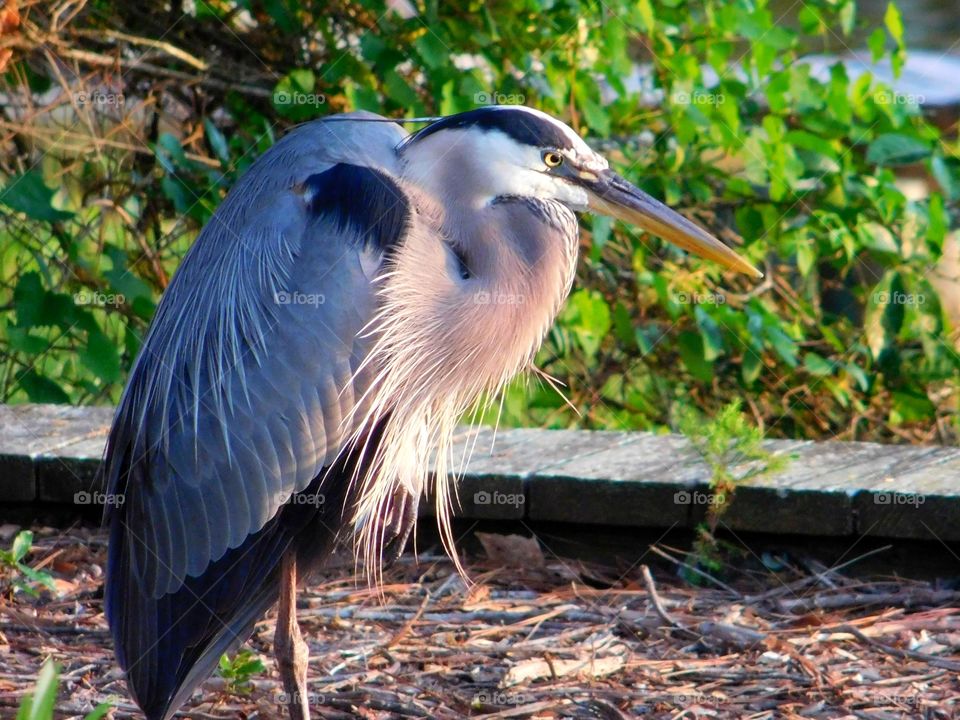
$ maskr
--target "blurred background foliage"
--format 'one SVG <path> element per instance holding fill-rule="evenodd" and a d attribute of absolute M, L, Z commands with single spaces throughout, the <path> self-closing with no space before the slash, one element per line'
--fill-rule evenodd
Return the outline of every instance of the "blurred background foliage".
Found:
<path fill-rule="evenodd" d="M 24 3 L 0 39 L 0 131 L 0 399 L 5 402 L 115 403 L 163 289 L 192 240 L 242 171 L 292 124 L 359 107 L 398 117 L 455 113 L 493 102 L 535 105 L 569 122 L 630 179 L 717 233 L 767 272 L 762 283 L 734 276 L 631 229 L 585 217 L 576 290 L 538 358 L 543 371 L 565 383 L 569 404 L 539 379 L 518 382 L 503 398 L 502 423 L 666 430 L 689 405 L 709 413 L 739 397 L 767 436 L 925 442 L 956 442 L 960 360 L 952 329 L 958 309 L 938 279 L 954 226 L 960 185 L 955 120 L 925 115 L 918 103 L 864 73 L 854 78 L 842 64 L 806 62 L 811 53 L 855 46 L 898 73 L 907 55 L 903 17 L 894 3 L 863 14 L 853 0 L 810 0 L 782 13 L 763 0 L 565 0 L 438 3 L 417 1 L 209 0 L 130 3 L 70 0 Z"/>

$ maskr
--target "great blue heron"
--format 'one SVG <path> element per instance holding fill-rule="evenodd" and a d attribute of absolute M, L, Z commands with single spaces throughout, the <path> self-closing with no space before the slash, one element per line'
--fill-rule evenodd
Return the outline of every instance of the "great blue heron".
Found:
<path fill-rule="evenodd" d="M 296 621 L 295 589 L 341 538 L 353 538 L 368 568 L 377 568 L 386 545 L 398 553 L 411 532 L 434 453 L 437 509 L 446 543 L 450 546 L 447 461 L 456 420 L 481 395 L 493 395 L 514 375 L 528 366 L 571 287 L 579 243 L 575 212 L 590 210 L 618 217 L 726 266 L 758 276 L 758 271 L 711 235 L 625 181 L 568 126 L 535 109 L 487 107 L 437 120 L 414 134 L 369 112 L 344 115 L 301 125 L 278 142 L 238 181 L 186 255 L 158 308 L 114 418 L 103 467 L 109 491 L 125 498 L 108 516 L 110 534 L 105 599 L 116 651 L 132 694 L 150 720 L 168 718 L 212 671 L 220 656 L 246 640 L 258 619 L 280 599 L 275 648 L 292 718 L 307 718 L 306 649 Z M 523 301 L 498 303 L 504 295 Z"/>

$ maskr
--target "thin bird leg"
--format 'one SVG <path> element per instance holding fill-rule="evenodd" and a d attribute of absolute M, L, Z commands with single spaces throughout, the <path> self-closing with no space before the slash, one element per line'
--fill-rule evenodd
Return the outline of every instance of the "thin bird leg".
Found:
<path fill-rule="evenodd" d="M 399 488 L 394 492 L 389 525 L 389 532 L 390 538 L 389 543 L 392 547 L 392 551 L 386 559 L 386 563 L 392 563 L 400 558 L 407 542 L 416 525 L 418 510 L 418 499 L 414 497 L 404 488 Z"/>
<path fill-rule="evenodd" d="M 296 548 L 290 548 L 285 553 L 282 561 L 278 619 L 275 634 L 275 652 L 288 704 L 289 713 L 291 720 L 310 720 L 307 687 L 308 647 L 301 634 L 296 615 L 297 570 L 296 557 Z"/>

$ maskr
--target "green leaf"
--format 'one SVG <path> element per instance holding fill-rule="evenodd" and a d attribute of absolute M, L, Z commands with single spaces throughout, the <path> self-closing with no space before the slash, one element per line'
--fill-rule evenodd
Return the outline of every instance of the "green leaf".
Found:
<path fill-rule="evenodd" d="M 297 5 L 292 5 L 284 0 L 264 0 L 264 6 L 272 20 L 274 25 L 278 28 L 285 34 L 292 34 L 302 29 L 297 19 L 294 9 Z M 221 19 L 221 22 L 226 28 L 225 21 Z"/>
<path fill-rule="evenodd" d="M 411 108 L 419 102 L 418 95 L 413 89 L 396 71 L 391 69 L 386 72 L 383 79 L 385 95 L 403 108 Z"/>
<path fill-rule="evenodd" d="M 174 207 L 179 214 L 185 214 L 192 206 L 192 196 L 182 182 L 172 174 L 167 174 L 161 180 L 161 188 L 168 199 L 173 203 Z"/>
<path fill-rule="evenodd" d="M 583 112 L 585 118 L 590 128 L 602 136 L 607 136 L 610 132 L 610 119 L 603 106 L 597 102 L 585 91 L 581 91 L 582 85 L 577 84 L 577 93 L 578 105 Z"/>
<path fill-rule="evenodd" d="M 763 367 L 762 358 L 760 354 L 751 348 L 748 347 L 744 349 L 741 365 L 741 378 L 746 385 L 752 385 L 759 376 Z"/>
<path fill-rule="evenodd" d="M 113 707 L 112 703 L 105 702 L 98 705 L 95 709 L 85 716 L 83 720 L 101 720 Z"/>
<path fill-rule="evenodd" d="M 884 23 L 889 33 L 896 43 L 901 49 L 904 45 L 904 28 L 900 11 L 894 2 L 890 2 L 887 7 L 884 17 Z"/>
<path fill-rule="evenodd" d="M 37 272 L 23 273 L 19 279 L 13 295 L 17 316 L 17 323 L 20 328 L 27 328 L 37 326 L 41 324 L 43 298 L 45 293 L 40 276 Z"/>
<path fill-rule="evenodd" d="M 123 297 L 123 302 L 133 303 L 136 310 L 136 300 L 141 299 L 151 302 L 153 294 L 151 288 L 141 279 L 135 275 L 130 265 L 128 255 L 123 249 L 111 245 L 104 248 L 104 254 L 111 258 L 112 268 L 104 272 L 104 276 L 110 283 L 110 288 Z M 121 298 L 113 298 L 117 301 Z"/>
<path fill-rule="evenodd" d="M 868 392 L 871 385 L 870 380 L 865 371 L 859 366 L 851 362 L 845 365 L 845 369 L 847 373 L 854 381 L 858 387 L 862 392 Z"/>
<path fill-rule="evenodd" d="M 160 135 L 157 141 L 156 147 L 158 156 L 162 161 L 166 161 L 164 167 L 169 172 L 175 172 L 177 167 L 188 168 L 190 163 L 180 142 L 174 135 L 165 132 Z"/>
<path fill-rule="evenodd" d="M 869 48 L 871 52 L 871 60 L 873 64 L 877 64 L 882 59 L 886 52 L 886 35 L 881 28 L 876 28 L 870 35 L 867 42 Z"/>
<path fill-rule="evenodd" d="M 638 0 L 636 6 L 639 16 L 642 30 L 648 33 L 652 33 L 655 28 L 655 14 L 650 0 Z"/>
<path fill-rule="evenodd" d="M 949 217 L 946 211 L 942 195 L 938 193 L 932 193 L 930 197 L 928 208 L 928 219 L 927 240 L 929 244 L 941 251 L 949 226 Z"/>
<path fill-rule="evenodd" d="M 901 276 L 896 270 L 889 270 L 868 298 L 865 320 L 866 337 L 874 360 L 889 369 L 896 354 L 896 338 L 902 327 L 905 307 L 911 297 L 905 291 Z"/>
<path fill-rule="evenodd" d="M 440 39 L 435 32 L 428 29 L 425 33 L 415 40 L 413 44 L 427 67 L 432 68 L 439 68 L 444 66 L 448 63 L 449 57 L 451 51 Z"/>
<path fill-rule="evenodd" d="M 713 378 L 713 364 L 706 359 L 702 337 L 699 333 L 689 331 L 681 332 L 678 341 L 678 346 L 682 361 L 693 377 L 702 382 L 709 383 Z"/>
<path fill-rule="evenodd" d="M 66 392 L 55 382 L 49 378 L 39 375 L 35 369 L 31 368 L 18 377 L 17 383 L 27 394 L 29 401 L 36 403 L 70 404 L 70 399 Z"/>
<path fill-rule="evenodd" d="M 54 662 L 49 659 L 42 666 L 38 676 L 37 682 L 32 693 L 25 699 L 17 714 L 17 720 L 52 720 L 54 716 L 54 710 L 57 694 L 57 684 L 58 670 Z"/>
<path fill-rule="evenodd" d="M 701 306 L 697 305 L 694 310 L 695 319 L 700 330 L 703 346 L 703 351 L 704 359 L 711 362 L 724 354 L 725 350 L 722 333 L 719 325 Z"/>
<path fill-rule="evenodd" d="M 580 345 L 588 356 L 595 356 L 599 349 L 601 343 L 611 329 L 612 321 L 610 309 L 604 298 L 599 292 L 588 290 L 580 290 L 571 295 L 563 314 L 564 324 L 574 332 Z"/>
<path fill-rule="evenodd" d="M 621 302 L 617 302 L 614 308 L 613 317 L 613 328 L 619 342 L 623 344 L 627 349 L 633 350 L 636 346 L 635 330 L 633 326 L 631 317 L 628 308 Z"/>
<path fill-rule="evenodd" d="M 120 380 L 120 360 L 118 350 L 114 342 L 98 329 L 97 331 L 89 332 L 86 346 L 79 351 L 80 361 L 92 372 L 105 383 L 112 383 Z"/>
<path fill-rule="evenodd" d="M 45 571 L 39 571 L 21 563 L 18 567 L 19 572 L 30 582 L 42 585 L 52 591 L 56 592 L 56 585 L 52 576 Z"/>
<path fill-rule="evenodd" d="M 960 186 L 954 166 L 948 163 L 942 155 L 938 153 L 931 161 L 931 171 L 940 188 L 948 200 L 953 201 L 960 195 Z"/>
<path fill-rule="evenodd" d="M 844 36 L 849 36 L 852 32 L 855 26 L 857 4 L 855 0 L 846 0 L 840 10 L 840 19 L 842 32 Z"/>
<path fill-rule="evenodd" d="M 867 162 L 883 166 L 908 164 L 917 162 L 931 155 L 931 148 L 927 143 L 912 137 L 900 134 L 885 134 L 880 136 L 869 145 L 866 156 Z"/>
<path fill-rule="evenodd" d="M 204 118 L 203 122 L 206 135 L 211 147 L 224 166 L 229 165 L 230 157 L 228 142 L 223 134 L 209 118 Z"/>
<path fill-rule="evenodd" d="M 773 348 L 782 359 L 791 367 L 796 367 L 798 363 L 797 358 L 797 349 L 795 341 L 778 326 L 767 321 L 764 325 L 764 333 Z"/>
<path fill-rule="evenodd" d="M 32 545 L 33 533 L 29 529 L 18 533 L 13 542 L 11 550 L 13 562 L 18 562 L 22 560 L 30 549 Z"/>
<path fill-rule="evenodd" d="M 805 239 L 797 245 L 797 265 L 800 272 L 803 277 L 807 277 L 817 261 L 816 249 L 810 240 Z"/>
<path fill-rule="evenodd" d="M 74 213 L 53 208 L 52 201 L 55 192 L 45 185 L 41 171 L 36 168 L 18 176 L 11 177 L 0 192 L 0 202 L 16 211 L 22 212 L 32 219 L 48 222 L 55 222 L 65 220 L 73 217 Z"/>
<path fill-rule="evenodd" d="M 591 249 L 591 255 L 595 260 L 600 258 L 600 254 L 610 238 L 613 225 L 613 220 L 606 216 L 596 215 L 591 218 L 591 238 L 592 242 Z"/>
<path fill-rule="evenodd" d="M 32 355 L 38 355 L 46 351 L 50 344 L 47 339 L 32 334 L 26 329 L 17 327 L 12 325 L 8 325 L 6 331 L 8 340 L 12 349 Z"/>
<path fill-rule="evenodd" d="M 821 377 L 828 376 L 833 374 L 833 364 L 819 355 L 813 352 L 807 352 L 804 358 L 804 367 L 810 374 Z"/>
<path fill-rule="evenodd" d="M 936 407 L 926 396 L 918 393 L 892 392 L 893 402 L 889 417 L 890 423 L 896 425 L 912 422 L 921 422 L 931 420 L 936 414 Z"/>

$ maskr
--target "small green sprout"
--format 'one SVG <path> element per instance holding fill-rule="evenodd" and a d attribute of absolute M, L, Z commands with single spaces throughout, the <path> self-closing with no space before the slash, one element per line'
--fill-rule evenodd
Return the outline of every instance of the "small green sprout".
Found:
<path fill-rule="evenodd" d="M 15 591 L 20 590 L 35 597 L 39 596 L 38 586 L 45 587 L 55 594 L 56 586 L 53 578 L 48 572 L 41 570 L 36 570 L 22 561 L 32 546 L 33 535 L 31 531 L 24 530 L 18 533 L 14 540 L 10 550 L 0 550 L 0 569 L 11 571 L 10 583 Z"/>
<path fill-rule="evenodd" d="M 16 720 L 53 720 L 55 716 L 55 707 L 58 689 L 58 666 L 49 658 L 41 668 L 33 691 L 25 696 L 16 715 Z M 101 720 L 112 707 L 111 703 L 105 702 L 99 704 L 95 709 L 85 716 L 82 720 Z"/>
<path fill-rule="evenodd" d="M 710 469 L 709 485 L 712 499 L 708 504 L 705 522 L 698 526 L 691 557 L 695 564 L 712 571 L 719 571 L 722 567 L 720 544 L 715 536 L 716 529 L 732 501 L 738 484 L 750 479 L 779 472 L 787 466 L 792 458 L 784 455 L 775 455 L 762 447 L 763 436 L 760 429 L 750 424 L 741 410 L 740 400 L 735 400 L 727 405 L 713 418 L 705 418 L 691 408 L 685 407 L 678 412 L 677 426 Z M 692 572 L 686 579 L 695 582 L 702 582 L 702 578 Z"/>
<path fill-rule="evenodd" d="M 227 682 L 227 691 L 237 694 L 248 694 L 253 688 L 251 676 L 265 672 L 265 668 L 259 656 L 247 649 L 242 649 L 232 658 L 225 654 L 219 660 L 219 673 Z"/>

